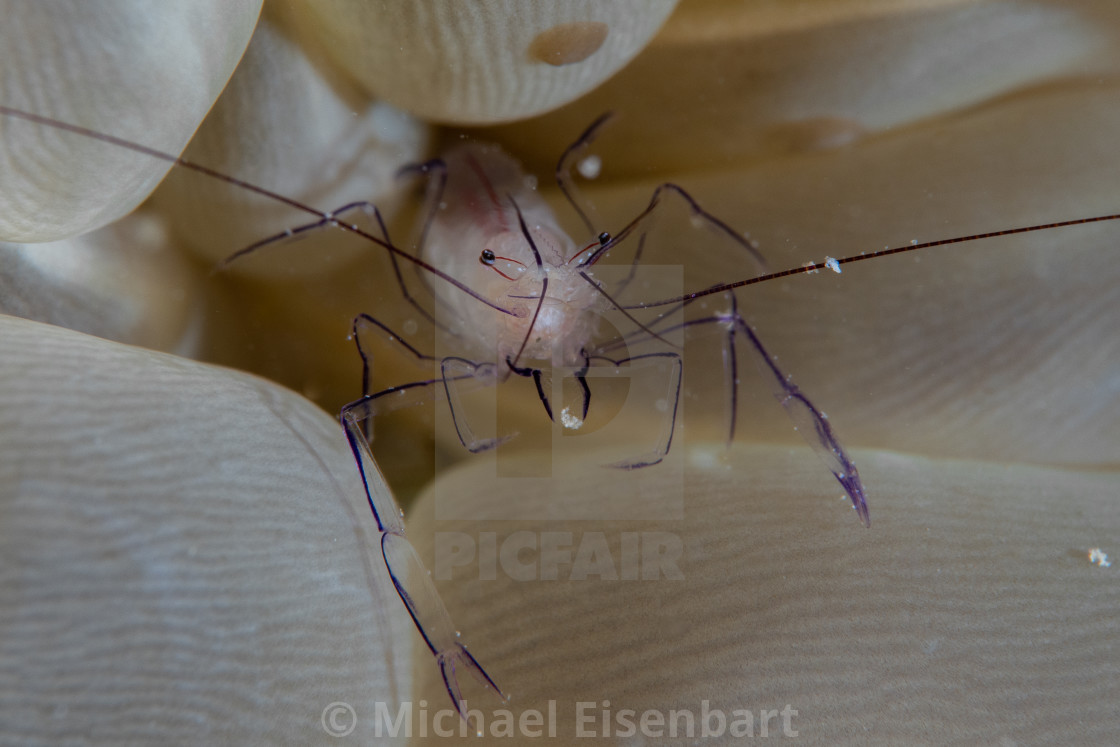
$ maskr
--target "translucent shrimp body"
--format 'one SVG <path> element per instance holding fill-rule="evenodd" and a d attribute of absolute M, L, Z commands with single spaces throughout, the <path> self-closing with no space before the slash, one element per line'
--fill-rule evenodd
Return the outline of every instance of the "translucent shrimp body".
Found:
<path fill-rule="evenodd" d="M 515 161 L 495 147 L 472 144 L 459 147 L 444 157 L 448 176 L 443 199 L 433 218 L 422 257 L 513 314 L 502 314 L 445 284 L 434 286 L 437 314 L 458 334 L 468 350 L 480 360 L 515 361 L 520 349 L 522 360 L 550 361 L 553 366 L 579 365 L 583 347 L 596 331 L 597 321 L 607 302 L 580 274 L 577 262 L 570 262 L 581 250 L 558 226 L 550 208 L 540 198 Z M 523 218 L 531 243 L 521 228 L 518 210 Z M 547 289 L 543 303 L 539 300 L 547 277 Z"/>

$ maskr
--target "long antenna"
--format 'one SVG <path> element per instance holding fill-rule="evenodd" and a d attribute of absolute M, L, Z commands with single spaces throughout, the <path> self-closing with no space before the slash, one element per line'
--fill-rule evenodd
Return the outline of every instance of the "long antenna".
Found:
<path fill-rule="evenodd" d="M 330 215 L 301 202 L 259 186 L 168 153 L 120 138 L 79 126 L 5 106 L 0 105 L 0 114 L 88 137 L 171 163 L 247 190 L 269 199 L 323 219 L 331 219 Z M 517 314 L 500 306 L 479 294 L 460 281 L 418 258 L 374 236 L 352 224 L 336 221 L 334 225 L 384 248 L 393 254 L 427 271 L 497 311 L 513 316 Z"/>
<path fill-rule="evenodd" d="M 1120 220 L 1120 213 L 1029 226 L 911 244 L 836 259 L 828 258 L 823 262 L 809 264 L 773 273 L 768 273 L 739 281 L 715 286 L 699 291 L 657 301 L 626 305 L 625 309 L 641 309 L 681 303 L 747 286 L 800 274 L 815 273 L 826 268 L 838 272 L 841 265 L 919 250 L 985 239 L 1080 225 Z"/>

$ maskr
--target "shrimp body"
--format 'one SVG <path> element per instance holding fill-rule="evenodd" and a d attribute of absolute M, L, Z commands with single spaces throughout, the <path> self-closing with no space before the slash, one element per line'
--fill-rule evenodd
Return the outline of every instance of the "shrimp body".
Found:
<path fill-rule="evenodd" d="M 438 313 L 445 313 L 447 325 L 459 335 L 473 358 L 503 362 L 516 359 L 520 349 L 522 360 L 548 361 L 555 366 L 580 365 L 584 346 L 596 331 L 600 314 L 606 309 L 606 300 L 581 274 L 577 262 L 570 262 L 581 250 L 559 226 L 554 215 L 514 160 L 496 147 L 468 143 L 446 154 L 447 182 L 442 203 L 434 214 L 422 257 L 512 313 L 504 315 L 443 283 L 434 287 Z M 517 210 L 523 216 L 528 236 L 522 230 Z"/>

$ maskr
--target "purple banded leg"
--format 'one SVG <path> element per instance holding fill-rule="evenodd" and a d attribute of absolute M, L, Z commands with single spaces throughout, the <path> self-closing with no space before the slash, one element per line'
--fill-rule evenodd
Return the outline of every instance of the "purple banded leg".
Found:
<path fill-rule="evenodd" d="M 481 363 L 458 357 L 438 358 L 418 350 L 385 324 L 373 316 L 363 313 L 354 318 L 352 325 L 352 336 L 363 365 L 362 380 L 363 399 L 352 404 L 369 401 L 371 409 L 373 401 L 392 395 L 399 398 L 404 390 L 417 386 L 430 388 L 419 401 L 402 400 L 401 404 L 390 407 L 379 405 L 376 411 L 361 419 L 366 441 L 373 441 L 372 422 L 375 414 L 414 404 L 444 395 L 447 399 L 452 418 L 460 443 L 472 453 L 478 453 L 494 448 L 512 438 L 515 434 L 493 438 L 478 438 L 465 418 L 462 397 L 467 391 L 497 384 L 496 366 L 488 363 Z M 400 346 L 419 362 L 440 362 L 441 378 L 392 388 L 375 394 L 369 392 L 371 365 L 369 353 L 363 342 L 363 326 L 373 328 L 387 339 Z"/>
<path fill-rule="evenodd" d="M 405 280 L 400 267 L 400 263 L 395 253 L 390 252 L 389 257 L 391 266 L 394 276 L 403 298 L 408 304 L 430 323 L 439 328 L 445 329 L 436 319 L 433 313 L 424 306 L 420 302 L 411 292 Z M 392 244 L 389 233 L 379 210 L 374 206 L 374 213 L 382 239 L 388 244 Z M 431 295 L 431 287 L 425 284 L 425 289 Z M 416 249 L 414 256 L 420 256 L 419 249 Z"/>
<path fill-rule="evenodd" d="M 762 344 L 759 338 L 742 317 L 736 312 L 733 318 L 726 321 L 734 323 L 737 331 L 747 338 L 750 344 L 749 349 L 756 353 L 756 362 L 761 372 L 770 374 L 774 396 L 786 410 L 799 432 L 822 459 L 844 489 L 864 526 L 871 526 L 865 491 L 855 465 L 838 441 L 825 414 L 816 408 L 792 381 L 790 376 L 782 372 Z"/>
<path fill-rule="evenodd" d="M 590 235 L 595 235 L 596 212 L 593 204 L 583 197 L 572 175 L 572 169 L 596 138 L 600 129 L 613 117 L 613 113 L 606 112 L 595 120 L 562 154 L 556 166 L 555 177 L 558 186 L 570 205 L 580 218 Z"/>
<path fill-rule="evenodd" d="M 462 358 L 452 356 L 441 359 L 441 380 L 451 413 L 453 425 L 461 445 L 470 452 L 476 454 L 491 450 L 513 438 L 516 434 L 502 436 L 482 437 L 478 436 L 470 425 L 462 399 L 463 393 L 486 386 L 494 386 L 498 383 L 497 370 L 495 364 L 485 363 L 481 364 Z"/>
<path fill-rule="evenodd" d="M 636 317 L 644 306 L 630 289 L 631 285 L 644 289 L 648 287 L 646 283 L 633 283 L 642 273 L 643 265 L 678 265 L 684 268 L 686 281 L 699 286 L 697 278 L 688 279 L 689 274 L 708 275 L 706 287 L 711 287 L 718 278 L 710 277 L 713 263 L 743 268 L 744 273 L 752 269 L 757 274 L 766 271 L 767 263 L 753 241 L 738 233 L 722 220 L 708 212 L 684 189 L 674 183 L 663 183 L 655 189 L 646 208 L 617 234 L 600 244 L 579 266 L 589 268 L 604 260 L 611 266 L 627 266 L 629 271 L 615 285 L 609 298 L 611 304 L 642 328 L 642 332 L 626 336 L 626 341 L 650 333 L 652 327 L 668 319 L 688 306 L 688 301 L 656 309 L 654 317 L 639 323 Z M 696 234 L 696 239 L 685 243 L 685 250 L 677 243 L 658 242 L 654 230 L 657 223 L 670 218 L 686 218 L 691 230 Z"/>
<path fill-rule="evenodd" d="M 364 327 L 372 327 L 388 340 L 397 344 L 407 352 L 419 363 L 436 361 L 437 357 L 422 352 L 409 343 L 399 334 L 370 314 L 362 313 L 353 318 L 351 326 L 351 334 L 362 362 L 362 395 L 370 394 L 370 380 L 371 366 L 368 352 L 362 341 Z"/>
<path fill-rule="evenodd" d="M 416 175 L 425 180 L 423 204 L 420 212 L 421 222 L 410 238 L 413 254 L 418 257 L 423 255 L 430 229 L 436 214 L 443 203 L 448 177 L 448 169 L 446 164 L 440 157 L 421 163 L 406 165 L 397 172 L 397 179 L 403 179 Z M 427 292 L 436 304 L 440 303 L 439 297 L 435 294 L 428 277 L 421 272 L 419 267 L 414 266 L 417 281 Z M 434 315 L 428 315 L 429 319 L 440 328 L 449 331 L 435 320 Z M 404 286 L 404 278 L 398 273 L 398 281 Z"/>
<path fill-rule="evenodd" d="M 407 342 L 398 334 L 382 322 L 369 314 L 362 313 L 353 318 L 351 326 L 351 335 L 353 339 L 362 363 L 361 389 L 363 397 L 370 395 L 371 362 L 367 348 L 362 341 L 364 328 L 368 326 L 374 329 L 387 339 L 397 344 L 403 348 L 419 362 L 429 361 L 433 362 L 437 360 L 434 356 L 425 354 Z M 363 420 L 364 435 L 367 441 L 373 441 L 373 417 Z"/>
<path fill-rule="evenodd" d="M 430 227 L 442 201 L 448 178 L 446 163 L 442 159 L 436 158 L 422 163 L 406 165 L 397 172 L 398 179 L 417 174 L 428 180 L 426 184 L 424 203 L 422 210 L 423 220 L 419 231 L 413 238 L 413 248 L 417 255 L 422 253 Z"/>
<path fill-rule="evenodd" d="M 508 357 L 505 364 L 511 372 L 518 376 L 529 378 L 533 380 L 539 400 L 542 404 L 550 421 L 555 420 L 550 399 L 545 391 L 543 370 L 530 367 L 517 367 Z M 584 401 L 583 416 L 585 419 L 590 395 L 589 390 Z M 583 382 L 585 387 L 587 383 Z"/>
<path fill-rule="evenodd" d="M 467 671 L 485 692 L 490 691 L 504 701 L 508 699 L 459 639 L 458 634 L 428 572 L 406 536 L 402 513 L 383 480 L 371 481 L 368 476 L 380 474 L 363 433 L 363 421 L 391 410 L 428 400 L 444 381 L 434 379 L 405 385 L 367 396 L 344 407 L 341 412 L 340 419 L 358 466 L 369 505 L 380 532 L 383 559 L 393 584 L 419 632 L 435 658 L 450 698 L 463 719 L 468 720 L 459 675 Z"/>
<path fill-rule="evenodd" d="M 675 196 L 682 202 L 690 218 L 697 227 L 708 229 L 714 233 L 716 244 L 729 246 L 735 249 L 740 259 L 753 263 L 758 273 L 764 272 L 767 266 L 763 256 L 753 244 L 717 217 L 703 209 L 687 191 L 674 183 L 663 183 L 655 189 L 647 207 L 627 225 L 607 242 L 592 252 L 582 265 L 592 266 L 602 259 L 605 254 L 635 236 L 639 237 L 639 245 L 644 251 L 644 238 L 659 217 L 665 214 L 668 203 L 664 198 Z M 702 242 L 697 245 L 703 247 L 713 242 Z M 677 255 L 677 261 L 683 261 L 685 257 Z"/>
<path fill-rule="evenodd" d="M 727 312 L 689 320 L 659 332 L 666 333 L 683 328 L 694 328 L 706 325 L 719 325 L 725 328 L 724 358 L 731 384 L 729 405 L 732 411 L 728 440 L 734 439 L 736 423 L 734 412 L 738 403 L 737 358 L 740 347 L 735 343 L 740 334 L 748 343 L 744 349 L 752 353 L 759 370 L 771 383 L 773 395 L 784 408 L 800 433 L 823 461 L 843 488 L 864 525 L 869 526 L 870 520 L 865 491 L 855 464 L 838 441 L 828 419 L 792 381 L 792 377 L 781 370 L 758 336 L 740 314 L 733 294 L 728 294 L 731 298 L 731 309 Z"/>
<path fill-rule="evenodd" d="M 344 224 L 356 226 L 348 221 L 342 220 L 340 216 L 357 211 L 368 217 L 376 215 L 379 223 L 380 219 L 376 206 L 367 201 L 355 201 L 342 206 L 333 211 L 323 213 L 319 220 L 293 227 L 262 239 L 233 253 L 218 264 L 217 269 L 222 269 L 237 260 L 268 246 L 298 238 L 307 233 Z"/>
<path fill-rule="evenodd" d="M 237 260 L 268 246 L 296 239 L 315 231 L 343 225 L 359 229 L 363 226 L 344 217 L 358 212 L 365 220 L 371 220 L 377 225 L 377 231 L 367 231 L 372 234 L 378 234 L 387 245 L 392 243 L 382 216 L 375 204 L 367 201 L 355 201 L 323 214 L 322 219 L 294 227 L 260 240 L 234 253 L 219 263 L 217 269 L 222 269 Z M 433 324 L 438 324 L 430 310 L 424 307 L 407 286 L 400 268 L 400 261 L 395 253 L 389 252 L 389 258 L 395 278 L 404 300 L 422 316 Z"/>
<path fill-rule="evenodd" d="M 676 352 L 666 351 L 638 355 L 615 360 L 602 355 L 585 356 L 585 365 L 573 375 L 580 387 L 580 408 L 582 421 L 587 419 L 591 400 L 591 391 L 586 375 L 592 362 L 598 362 L 617 368 L 625 364 L 633 365 L 640 362 L 658 359 L 669 359 L 672 366 L 667 383 L 666 400 L 674 402 L 654 449 L 638 457 L 617 462 L 605 466 L 627 470 L 652 466 L 661 462 L 668 453 L 671 446 L 680 399 L 682 367 L 680 355 Z M 506 365 L 515 375 L 533 379 L 538 396 L 550 420 L 555 421 L 553 408 L 543 380 L 544 375 L 541 369 L 515 366 L 508 359 Z M 509 438 L 497 440 L 497 446 Z"/>
<path fill-rule="evenodd" d="M 642 362 L 663 359 L 670 361 L 670 372 L 667 380 L 666 401 L 673 402 L 672 407 L 666 409 L 667 417 L 663 424 L 655 447 L 645 454 L 632 458 L 606 465 L 614 468 L 630 470 L 652 466 L 661 463 L 671 448 L 680 401 L 682 377 L 682 361 L 679 352 L 665 351 L 636 355 L 616 360 L 600 355 L 588 356 L 588 362 L 601 362 L 617 368 L 625 364 L 633 366 Z M 590 391 L 584 378 L 576 375 L 584 390 L 584 403 L 590 402 Z"/>

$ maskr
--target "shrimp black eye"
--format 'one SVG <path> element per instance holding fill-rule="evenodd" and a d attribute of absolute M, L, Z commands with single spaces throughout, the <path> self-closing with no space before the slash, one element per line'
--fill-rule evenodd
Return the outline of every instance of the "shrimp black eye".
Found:
<path fill-rule="evenodd" d="M 604 246 L 611 241 L 611 235 L 607 232 L 603 232 L 598 235 L 598 240 L 601 246 Z"/>
<path fill-rule="evenodd" d="M 480 258 L 480 262 L 485 265 L 489 266 L 494 264 L 496 257 L 493 251 L 488 249 L 484 249 L 481 253 Z"/>

